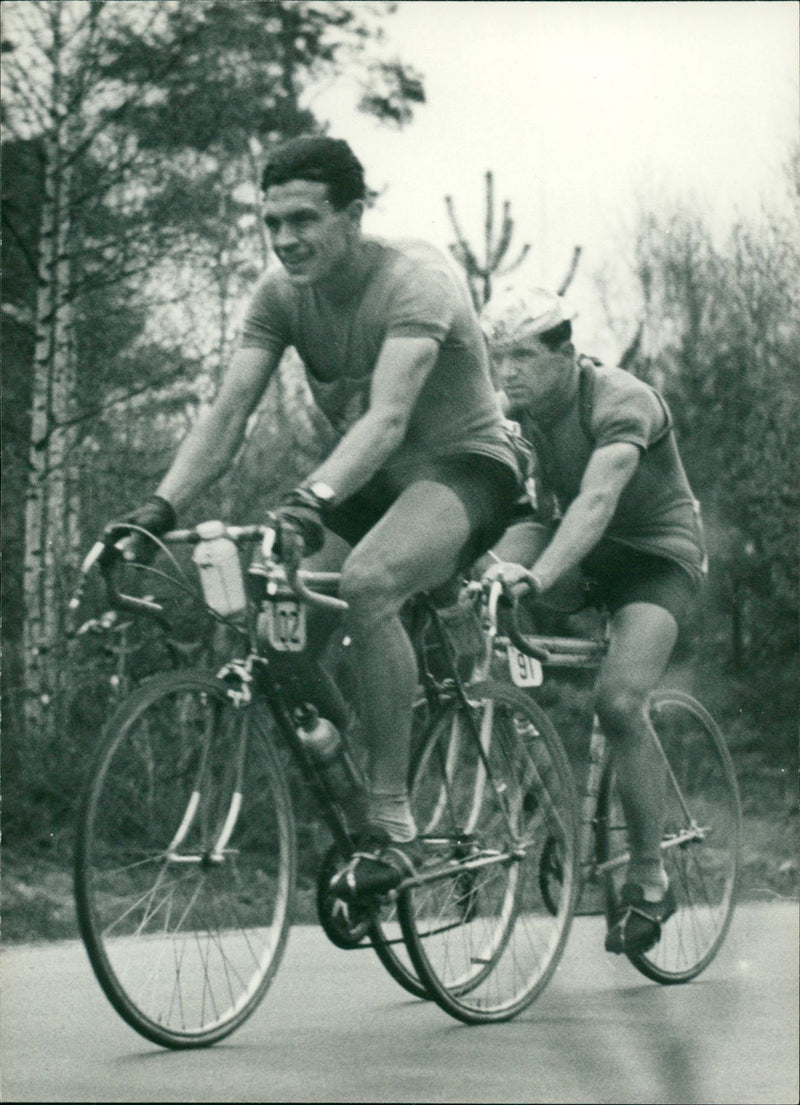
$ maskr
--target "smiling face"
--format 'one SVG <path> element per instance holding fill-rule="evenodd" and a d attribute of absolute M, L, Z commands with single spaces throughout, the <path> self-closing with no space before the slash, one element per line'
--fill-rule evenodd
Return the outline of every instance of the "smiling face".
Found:
<path fill-rule="evenodd" d="M 363 200 L 354 200 L 341 210 L 336 210 L 329 199 L 328 186 L 320 182 L 298 179 L 270 186 L 264 197 L 264 218 L 274 252 L 284 267 L 292 283 L 299 285 L 314 285 L 332 281 L 351 258 L 360 236 L 360 222 L 363 211 Z"/>
<path fill-rule="evenodd" d="M 550 421 L 560 413 L 572 399 L 577 382 L 578 373 L 572 341 L 567 341 L 554 350 L 547 347 L 536 336 L 507 341 L 494 353 L 494 362 L 500 385 L 508 398 L 510 414 L 527 412 L 540 422 Z"/>

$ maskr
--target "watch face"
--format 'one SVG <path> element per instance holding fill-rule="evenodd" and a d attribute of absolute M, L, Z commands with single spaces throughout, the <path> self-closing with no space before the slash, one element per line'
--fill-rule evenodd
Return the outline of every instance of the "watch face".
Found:
<path fill-rule="evenodd" d="M 332 504 L 335 498 L 335 493 L 329 485 L 321 482 L 315 482 L 310 485 L 309 489 L 314 496 L 322 502 L 328 504 Z"/>

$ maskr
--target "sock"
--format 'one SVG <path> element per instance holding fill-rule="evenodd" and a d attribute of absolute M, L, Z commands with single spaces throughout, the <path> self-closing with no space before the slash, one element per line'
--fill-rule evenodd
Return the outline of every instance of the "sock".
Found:
<path fill-rule="evenodd" d="M 385 792 L 370 790 L 368 797 L 367 819 L 370 826 L 385 830 L 395 843 L 408 843 L 417 837 L 417 828 L 411 812 L 409 798 L 406 791 L 396 792 Z"/>
<path fill-rule="evenodd" d="M 630 860 L 627 876 L 628 881 L 642 887 L 645 901 L 652 902 L 658 902 L 663 898 L 669 884 L 669 880 L 660 858 L 652 860 Z"/>

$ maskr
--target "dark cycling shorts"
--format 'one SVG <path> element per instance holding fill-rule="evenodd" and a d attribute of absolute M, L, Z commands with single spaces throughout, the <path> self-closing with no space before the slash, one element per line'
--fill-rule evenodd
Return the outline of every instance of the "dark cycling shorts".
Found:
<path fill-rule="evenodd" d="M 519 490 L 517 478 L 511 469 L 497 460 L 477 454 L 440 457 L 411 466 L 401 473 L 381 471 L 362 489 L 325 516 L 325 525 L 354 547 L 371 530 L 405 488 L 422 480 L 429 480 L 449 486 L 460 498 L 469 519 L 471 536 L 462 553 L 461 570 L 465 569 L 499 539 L 508 524 Z"/>
<path fill-rule="evenodd" d="M 609 541 L 602 541 L 583 562 L 582 568 L 589 581 L 592 602 L 605 605 L 612 614 L 622 607 L 634 602 L 652 603 L 666 609 L 673 616 L 680 627 L 684 627 L 695 614 L 701 583 L 676 562 L 666 557 L 643 552 Z"/>

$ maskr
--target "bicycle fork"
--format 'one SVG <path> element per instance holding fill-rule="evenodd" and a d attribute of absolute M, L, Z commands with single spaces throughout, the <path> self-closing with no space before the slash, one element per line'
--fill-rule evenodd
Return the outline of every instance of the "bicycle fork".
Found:
<path fill-rule="evenodd" d="M 236 709 L 239 721 L 235 751 L 233 784 L 226 814 L 210 850 L 179 852 L 194 823 L 201 804 L 203 783 L 208 780 L 209 752 L 214 739 L 215 717 L 213 713 L 203 738 L 202 749 L 194 785 L 181 822 L 166 851 L 167 862 L 173 863 L 220 864 L 224 862 L 229 841 L 237 823 L 242 803 L 242 784 L 249 731 L 250 714 L 248 710 L 252 697 L 250 685 L 253 679 L 250 661 L 233 661 L 228 663 L 219 673 L 219 678 L 231 680 L 231 684 L 227 689 L 227 697 Z"/>

